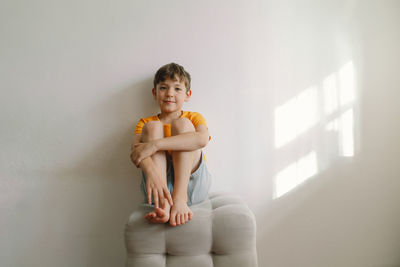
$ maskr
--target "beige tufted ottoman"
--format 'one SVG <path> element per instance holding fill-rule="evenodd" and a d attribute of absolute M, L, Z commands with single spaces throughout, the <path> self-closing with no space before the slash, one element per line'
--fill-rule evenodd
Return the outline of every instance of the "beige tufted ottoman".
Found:
<path fill-rule="evenodd" d="M 152 210 L 151 206 L 143 204 L 140 208 L 131 215 L 125 229 L 125 241 L 127 252 L 126 267 L 134 267 L 205 267 L 211 266 L 220 267 L 257 267 L 256 240 L 256 227 L 254 215 L 240 198 L 232 195 L 220 194 L 211 194 L 209 199 L 200 204 L 191 206 L 194 216 L 192 220 L 182 226 L 172 227 L 167 224 L 150 224 L 144 218 L 145 213 Z"/>

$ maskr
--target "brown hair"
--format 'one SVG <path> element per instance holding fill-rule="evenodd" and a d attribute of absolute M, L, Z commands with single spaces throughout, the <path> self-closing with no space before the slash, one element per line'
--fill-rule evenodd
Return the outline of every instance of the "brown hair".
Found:
<path fill-rule="evenodd" d="M 179 81 L 183 81 L 188 91 L 190 90 L 190 86 L 191 80 L 190 74 L 180 65 L 176 63 L 170 63 L 163 66 L 156 72 L 153 83 L 154 84 L 154 88 L 156 88 L 157 84 L 166 80 L 167 78 L 172 79 L 178 79 Z"/>

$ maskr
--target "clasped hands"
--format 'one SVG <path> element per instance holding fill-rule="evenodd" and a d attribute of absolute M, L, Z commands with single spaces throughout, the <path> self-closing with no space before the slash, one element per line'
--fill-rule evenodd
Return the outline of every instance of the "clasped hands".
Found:
<path fill-rule="evenodd" d="M 132 162 L 139 168 L 140 162 L 144 159 L 151 156 L 157 152 L 157 150 L 156 146 L 154 142 L 151 141 L 147 143 L 139 143 L 135 144 L 132 146 L 131 157 Z"/>
<path fill-rule="evenodd" d="M 155 207 L 159 208 L 160 203 L 163 207 L 166 199 L 172 207 L 173 203 L 172 198 L 167 186 L 165 177 L 160 173 L 160 171 L 155 164 L 153 169 L 152 167 L 146 174 L 146 187 L 148 204 L 152 204 L 152 196 L 153 198 Z M 156 146 L 154 142 L 151 141 L 147 143 L 137 143 L 132 146 L 131 157 L 132 162 L 139 168 L 140 163 L 146 158 L 150 157 L 158 151 Z"/>

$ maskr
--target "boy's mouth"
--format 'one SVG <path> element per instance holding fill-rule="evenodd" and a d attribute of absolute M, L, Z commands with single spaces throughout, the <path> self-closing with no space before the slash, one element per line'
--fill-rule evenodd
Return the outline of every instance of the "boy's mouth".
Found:
<path fill-rule="evenodd" d="M 168 104 L 175 103 L 173 101 L 163 101 Z"/>

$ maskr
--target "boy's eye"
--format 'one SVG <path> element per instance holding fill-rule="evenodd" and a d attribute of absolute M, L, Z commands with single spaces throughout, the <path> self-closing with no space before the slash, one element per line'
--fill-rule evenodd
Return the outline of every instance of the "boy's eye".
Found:
<path fill-rule="evenodd" d="M 180 88 L 176 88 L 177 91 L 183 90 Z"/>
<path fill-rule="evenodd" d="M 163 86 L 162 87 L 161 85 L 160 90 L 165 90 L 167 88 Z"/>

